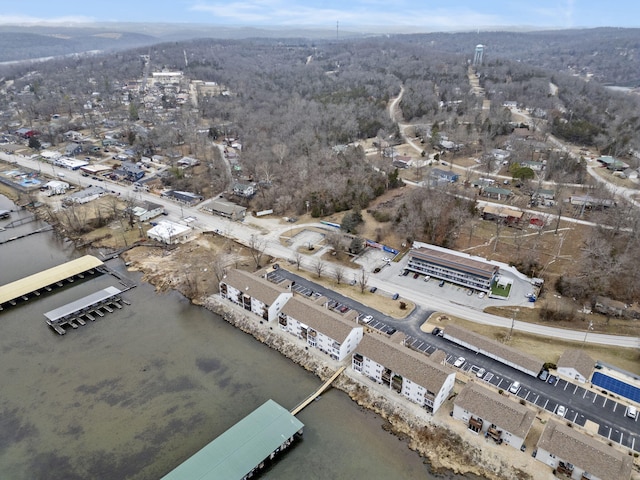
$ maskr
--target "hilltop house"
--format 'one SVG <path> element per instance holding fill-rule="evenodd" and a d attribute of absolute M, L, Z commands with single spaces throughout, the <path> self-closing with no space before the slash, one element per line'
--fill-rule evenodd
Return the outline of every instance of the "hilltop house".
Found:
<path fill-rule="evenodd" d="M 579 349 L 566 349 L 560 357 L 557 363 L 557 370 L 559 375 L 569 379 L 578 381 L 580 383 L 586 383 L 591 377 L 595 366 L 595 362 L 590 356 Z"/>

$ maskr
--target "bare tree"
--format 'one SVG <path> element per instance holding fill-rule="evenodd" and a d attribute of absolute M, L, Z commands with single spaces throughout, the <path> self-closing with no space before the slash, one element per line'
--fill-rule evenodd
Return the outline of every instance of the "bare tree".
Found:
<path fill-rule="evenodd" d="M 326 239 L 328 243 L 333 250 L 334 252 L 338 252 L 340 248 L 342 236 L 340 233 L 336 232 L 331 232 L 326 235 Z"/>
<path fill-rule="evenodd" d="M 314 269 L 318 277 L 319 278 L 320 278 L 325 269 L 326 265 L 324 261 L 320 260 L 319 260 L 315 263 L 314 268 Z"/>
<path fill-rule="evenodd" d="M 297 270 L 300 270 L 301 262 L 302 264 L 302 259 L 303 257 L 301 253 L 297 252 L 294 256 L 293 259 L 294 263 L 296 266 Z"/>
<path fill-rule="evenodd" d="M 256 234 L 252 234 L 249 241 L 249 246 L 252 257 L 256 265 L 256 268 L 260 268 L 260 263 L 262 259 L 266 246 L 266 242 Z"/>
<path fill-rule="evenodd" d="M 336 265 L 334 268 L 333 272 L 334 278 L 335 278 L 338 286 L 344 277 L 345 273 L 345 268 L 340 265 Z"/>
<path fill-rule="evenodd" d="M 218 287 L 224 276 L 226 272 L 227 259 L 225 255 L 221 253 L 217 253 L 214 257 L 211 263 L 211 268 L 214 275 L 217 281 L 216 287 Z"/>
<path fill-rule="evenodd" d="M 368 274 L 365 270 L 364 268 L 360 268 L 360 273 L 357 280 L 361 293 L 364 293 L 365 289 L 367 288 L 369 275 Z"/>

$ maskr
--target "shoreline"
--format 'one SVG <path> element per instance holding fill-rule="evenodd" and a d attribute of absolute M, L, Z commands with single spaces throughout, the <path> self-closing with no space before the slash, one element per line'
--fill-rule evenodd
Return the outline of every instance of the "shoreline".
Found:
<path fill-rule="evenodd" d="M 448 408 L 443 409 L 435 416 L 428 414 L 424 409 L 401 398 L 390 400 L 376 390 L 365 377 L 355 375 L 348 369 L 333 382 L 332 386 L 347 394 L 360 408 L 364 408 L 380 416 L 384 421 L 382 428 L 406 443 L 407 447 L 425 459 L 434 475 L 446 477 L 451 474 L 458 475 L 467 475 L 494 480 L 527 480 L 537 478 L 510 463 L 508 457 L 502 458 L 491 453 L 487 455 L 481 445 L 476 445 L 464 439 L 446 423 Z M 298 345 L 295 337 L 287 338 L 288 334 L 250 317 L 222 300 L 216 294 L 203 299 L 192 299 L 193 303 L 221 316 L 225 321 L 291 360 L 324 381 L 341 365 L 328 358 L 324 359 Z M 446 419 L 436 418 L 445 415 Z"/>

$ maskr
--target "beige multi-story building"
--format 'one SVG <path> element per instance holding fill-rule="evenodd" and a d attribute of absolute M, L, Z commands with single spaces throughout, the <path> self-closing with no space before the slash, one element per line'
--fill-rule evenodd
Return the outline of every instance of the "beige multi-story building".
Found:
<path fill-rule="evenodd" d="M 503 442 L 517 449 L 521 448 L 536 416 L 536 412 L 525 405 L 521 405 L 517 400 L 506 397 L 476 382 L 470 382 L 463 388 L 454 401 L 453 417 L 467 423 L 469 429 L 479 434 L 484 434 L 499 443 Z"/>
<path fill-rule="evenodd" d="M 220 289 L 220 294 L 222 298 L 232 302 L 253 313 L 266 321 L 271 321 L 276 319 L 278 314 L 287 301 L 293 297 L 293 293 L 288 289 L 277 286 L 265 279 L 240 270 L 230 270 L 223 278 L 219 285 Z"/>
<path fill-rule="evenodd" d="M 393 341 L 393 337 L 388 339 L 376 334 L 366 334 L 352 355 L 352 369 L 379 383 L 387 386 L 401 395 L 434 413 L 438 410 L 453 389 L 455 381 L 455 374 L 451 369 L 433 361 L 426 356 Z"/>
<path fill-rule="evenodd" d="M 346 321 L 339 315 L 320 305 L 299 297 L 295 297 L 287 301 L 278 316 L 278 321 L 280 328 L 306 341 L 309 346 L 315 348 L 328 355 L 335 360 L 341 361 L 354 351 L 363 336 L 363 328 L 355 323 Z"/>

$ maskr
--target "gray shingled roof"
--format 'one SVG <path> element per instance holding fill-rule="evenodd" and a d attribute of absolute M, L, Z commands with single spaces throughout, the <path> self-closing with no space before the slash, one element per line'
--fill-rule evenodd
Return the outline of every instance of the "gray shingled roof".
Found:
<path fill-rule="evenodd" d="M 347 323 L 338 315 L 332 311 L 300 297 L 295 297 L 287 301 L 282 310 L 283 313 L 299 321 L 341 343 L 342 343 L 351 332 L 353 328 L 362 328 L 354 323 Z"/>
<path fill-rule="evenodd" d="M 595 365 L 595 361 L 589 355 L 578 349 L 566 349 L 560 357 L 557 363 L 557 368 L 573 368 L 579 372 L 583 376 L 587 379 L 589 379 L 593 371 Z"/>
<path fill-rule="evenodd" d="M 458 326 L 454 325 L 447 325 L 445 328 L 445 334 L 475 346 L 480 349 L 494 354 L 501 358 L 532 371 L 537 373 L 543 368 L 544 362 L 537 358 L 526 354 L 521 351 Z"/>
<path fill-rule="evenodd" d="M 546 426 L 538 442 L 538 447 L 547 451 L 566 462 L 570 463 L 595 476 L 602 479 L 628 480 L 631 476 L 632 464 L 632 457 L 580 431 L 576 428 L 572 428 L 552 418 Z"/>
<path fill-rule="evenodd" d="M 439 392 L 449 375 L 454 374 L 453 370 L 433 362 L 426 357 L 398 344 L 393 343 L 379 334 L 365 334 L 354 353 L 358 353 L 371 359 L 405 378 L 426 388 L 433 393 Z"/>
<path fill-rule="evenodd" d="M 222 281 L 232 286 L 250 296 L 259 300 L 268 305 L 272 305 L 279 295 L 288 291 L 288 290 L 277 286 L 263 278 L 251 274 L 241 270 L 229 270 Z"/>
<path fill-rule="evenodd" d="M 507 431 L 523 439 L 528 434 L 537 413 L 525 405 L 521 405 L 517 400 L 508 398 L 476 382 L 469 382 L 455 399 L 454 404 L 483 419 L 495 425 L 500 429 Z"/>

